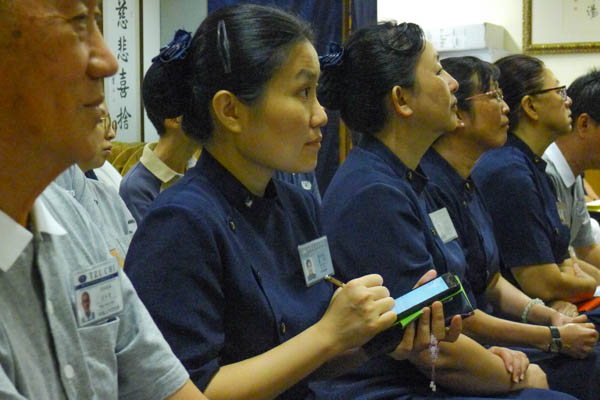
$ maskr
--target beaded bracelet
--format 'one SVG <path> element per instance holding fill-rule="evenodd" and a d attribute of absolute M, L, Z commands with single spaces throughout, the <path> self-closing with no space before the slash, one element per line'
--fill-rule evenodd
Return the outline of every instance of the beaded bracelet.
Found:
<path fill-rule="evenodd" d="M 541 299 L 537 298 L 530 300 L 523 310 L 521 317 L 523 323 L 528 323 L 528 315 L 530 310 L 534 305 L 538 304 L 545 305 L 545 304 Z"/>

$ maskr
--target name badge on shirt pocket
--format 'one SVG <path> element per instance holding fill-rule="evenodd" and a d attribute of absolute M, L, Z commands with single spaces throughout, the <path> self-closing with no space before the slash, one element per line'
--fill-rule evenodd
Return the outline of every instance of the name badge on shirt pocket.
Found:
<path fill-rule="evenodd" d="M 74 272 L 72 276 L 75 298 L 75 308 L 78 325 L 82 327 L 94 324 L 107 319 L 117 314 L 123 310 L 123 302 L 118 264 L 113 258 L 95 265 L 86 270 Z"/>
<path fill-rule="evenodd" d="M 306 285 L 311 286 L 325 278 L 328 275 L 333 275 L 334 270 L 326 236 L 324 236 L 299 246 L 298 248 L 305 279 Z"/>
<path fill-rule="evenodd" d="M 443 243 L 447 243 L 459 237 L 456 231 L 452 221 L 446 208 L 445 207 L 440 209 L 429 214 L 431 220 L 439 236 Z"/>

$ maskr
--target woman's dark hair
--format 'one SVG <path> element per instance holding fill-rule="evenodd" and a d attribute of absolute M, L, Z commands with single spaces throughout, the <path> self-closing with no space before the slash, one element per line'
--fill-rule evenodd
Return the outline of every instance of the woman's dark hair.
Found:
<path fill-rule="evenodd" d="M 261 96 L 268 81 L 287 58 L 289 50 L 295 45 L 305 40 L 312 41 L 313 36 L 311 28 L 303 21 L 279 9 L 251 4 L 240 4 L 219 9 L 206 18 L 195 33 L 188 51 L 183 58 L 164 63 L 159 60 L 154 63 L 159 65 L 151 84 L 145 80 L 144 85 L 147 89 L 143 97 L 146 105 L 153 104 L 149 117 L 154 122 L 183 115 L 182 126 L 185 133 L 193 139 L 203 142 L 210 138 L 214 127 L 210 111 L 211 102 L 216 92 L 223 90 L 230 91 L 241 101 L 249 105 L 254 104 Z"/>
<path fill-rule="evenodd" d="M 490 81 L 498 81 L 500 75 L 500 71 L 498 67 L 492 64 L 472 56 L 465 56 L 463 57 L 453 57 L 444 59 L 440 62 L 443 68 L 459 83 L 459 87 L 455 95 L 458 101 L 458 108 L 467 111 L 471 108 L 472 102 L 465 100 L 471 96 L 477 94 L 488 92 L 491 88 Z"/>
<path fill-rule="evenodd" d="M 186 59 L 179 59 L 166 63 L 155 61 L 147 71 L 142 83 L 142 100 L 148 117 L 156 129 L 158 134 L 162 136 L 165 132 L 165 119 L 175 118 L 181 116 L 186 105 L 190 100 L 189 95 L 183 95 L 190 90 L 186 87 L 189 83 L 188 79 L 183 79 Z"/>
<path fill-rule="evenodd" d="M 340 110 L 342 118 L 351 130 L 372 135 L 382 130 L 387 118 L 387 112 L 383 101 L 395 85 L 407 88 L 414 86 L 416 65 L 425 46 L 425 38 L 422 30 L 418 25 L 410 23 L 397 24 L 393 22 L 385 22 L 378 25 L 362 28 L 351 34 L 344 45 L 344 55 L 338 66 L 324 70 L 321 76 L 318 89 L 319 102 L 330 110 Z"/>
<path fill-rule="evenodd" d="M 600 123 L 600 70 L 594 69 L 586 74 L 576 79 L 569 87 L 567 91 L 568 95 L 572 100 L 572 104 L 570 108 L 572 113 L 572 120 L 574 121 L 583 113 L 587 113 L 595 122 Z"/>
<path fill-rule="evenodd" d="M 496 61 L 495 64 L 500 70 L 499 85 L 503 91 L 505 101 L 511 110 L 509 114 L 510 130 L 514 131 L 522 115 L 522 110 L 520 105 L 523 97 L 537 90 L 543 89 L 544 78 L 543 74 L 545 66 L 543 62 L 537 58 L 526 55 L 519 54 L 504 57 Z"/>

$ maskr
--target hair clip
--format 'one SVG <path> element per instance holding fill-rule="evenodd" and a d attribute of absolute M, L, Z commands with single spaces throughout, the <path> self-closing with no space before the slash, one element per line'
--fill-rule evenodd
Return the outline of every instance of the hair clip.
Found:
<path fill-rule="evenodd" d="M 333 42 L 330 42 L 328 48 L 328 54 L 319 57 L 319 61 L 321 70 L 331 70 L 336 68 L 343 64 L 344 48 L 337 43 Z"/>
<path fill-rule="evenodd" d="M 224 67 L 224 72 L 227 74 L 231 73 L 231 66 L 230 49 L 229 42 L 227 34 L 226 26 L 224 20 L 219 20 L 218 24 L 217 35 L 217 46 L 220 57 Z"/>
<path fill-rule="evenodd" d="M 151 62 L 155 62 L 159 60 L 164 63 L 168 63 L 172 61 L 185 58 L 187 51 L 190 46 L 192 38 L 191 33 L 181 29 L 178 29 L 175 34 L 173 39 L 166 46 L 161 48 L 159 55 L 153 58 Z"/>

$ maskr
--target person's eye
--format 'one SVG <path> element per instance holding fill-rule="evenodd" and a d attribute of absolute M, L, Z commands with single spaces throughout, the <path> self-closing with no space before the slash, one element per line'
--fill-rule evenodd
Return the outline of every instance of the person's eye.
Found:
<path fill-rule="evenodd" d="M 308 99 L 310 95 L 311 88 L 309 87 L 305 87 L 307 88 L 303 88 L 300 92 L 300 94 L 303 98 Z"/>
<path fill-rule="evenodd" d="M 87 24 L 87 22 L 89 19 L 89 14 L 87 13 L 82 13 L 77 15 L 71 19 L 73 23 Z"/>
<path fill-rule="evenodd" d="M 76 30 L 76 31 L 81 32 L 87 30 L 89 22 L 90 17 L 88 13 L 83 13 L 71 18 L 70 22 Z"/>
<path fill-rule="evenodd" d="M 436 75 L 439 75 L 437 76 L 441 75 L 444 70 L 445 69 L 441 68 L 437 71 Z"/>

